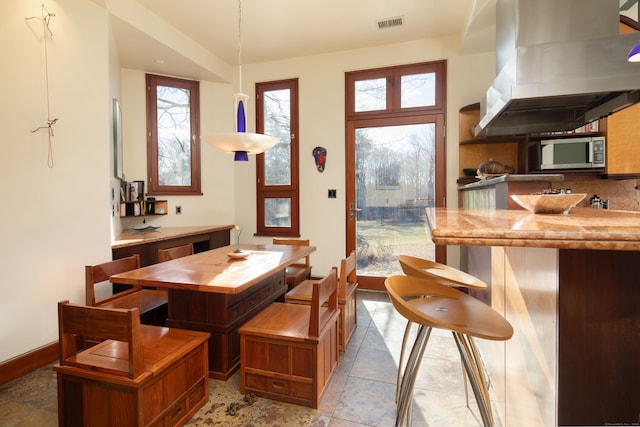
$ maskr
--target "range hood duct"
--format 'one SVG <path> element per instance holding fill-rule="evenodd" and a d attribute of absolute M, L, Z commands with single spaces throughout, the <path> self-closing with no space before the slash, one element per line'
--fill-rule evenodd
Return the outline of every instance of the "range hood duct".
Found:
<path fill-rule="evenodd" d="M 476 136 L 490 136 L 568 131 L 608 115 L 640 101 L 640 64 L 627 62 L 627 54 L 640 40 L 640 33 L 619 34 L 619 15 L 618 2 L 607 0 L 496 0 L 496 62 L 497 76 L 481 101 L 480 121 L 475 130 Z"/>

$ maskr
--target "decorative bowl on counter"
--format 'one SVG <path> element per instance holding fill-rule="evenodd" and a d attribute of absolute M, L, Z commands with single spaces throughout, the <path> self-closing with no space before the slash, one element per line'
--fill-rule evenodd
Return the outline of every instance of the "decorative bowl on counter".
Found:
<path fill-rule="evenodd" d="M 521 195 L 512 195 L 510 196 L 518 205 L 531 212 L 538 214 L 568 214 L 569 210 L 580 202 L 586 197 L 586 193 L 563 193 L 561 194 L 543 194 Z"/>

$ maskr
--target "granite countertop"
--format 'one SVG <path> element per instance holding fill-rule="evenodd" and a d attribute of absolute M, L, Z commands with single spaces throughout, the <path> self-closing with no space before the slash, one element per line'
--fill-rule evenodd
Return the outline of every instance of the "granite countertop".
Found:
<path fill-rule="evenodd" d="M 433 240 L 437 244 L 475 246 L 519 246 L 570 249 L 609 250 L 640 250 L 640 212 L 606 210 L 575 207 L 566 215 L 535 214 L 522 210 L 482 210 L 439 208 L 426 208 L 427 216 Z"/>
<path fill-rule="evenodd" d="M 564 180 L 564 174 L 505 174 L 493 177 L 463 185 L 458 188 L 460 190 L 475 189 L 485 187 L 489 187 L 504 182 L 537 182 L 541 181 L 546 182 L 555 182 Z"/>
<path fill-rule="evenodd" d="M 161 227 L 153 230 L 139 231 L 132 229 L 123 230 L 116 238 L 112 245 L 112 249 L 116 249 L 143 243 L 148 243 L 170 239 L 219 231 L 227 229 L 229 230 L 233 228 L 233 225 L 220 225 L 216 226 L 194 226 L 172 227 Z"/>

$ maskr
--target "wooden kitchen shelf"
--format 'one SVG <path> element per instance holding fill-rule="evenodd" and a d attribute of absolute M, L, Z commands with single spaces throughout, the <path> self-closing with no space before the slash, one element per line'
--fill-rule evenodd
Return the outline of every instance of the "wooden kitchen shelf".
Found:
<path fill-rule="evenodd" d="M 120 202 L 120 218 L 131 217 L 156 215 L 167 215 L 168 211 L 168 202 L 165 200 L 138 200 L 134 201 L 130 201 Z"/>

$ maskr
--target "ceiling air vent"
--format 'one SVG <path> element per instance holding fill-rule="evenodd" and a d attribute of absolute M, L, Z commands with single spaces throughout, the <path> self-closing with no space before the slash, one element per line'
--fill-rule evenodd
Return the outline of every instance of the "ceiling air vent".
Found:
<path fill-rule="evenodd" d="M 383 29 L 392 27 L 401 26 L 404 24 L 404 19 L 401 15 L 400 17 L 396 17 L 384 19 L 382 20 L 378 20 L 376 24 L 378 29 Z"/>

